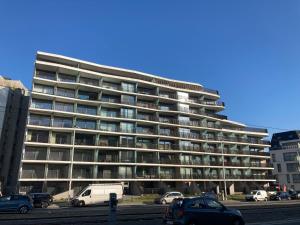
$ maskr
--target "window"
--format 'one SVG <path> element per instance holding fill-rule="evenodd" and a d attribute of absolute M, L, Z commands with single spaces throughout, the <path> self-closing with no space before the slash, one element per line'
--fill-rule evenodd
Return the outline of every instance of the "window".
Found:
<path fill-rule="evenodd" d="M 135 114 L 135 113 L 134 109 L 125 108 L 121 108 L 121 116 L 125 118 L 134 118 Z"/>
<path fill-rule="evenodd" d="M 271 154 L 272 158 L 272 161 L 275 162 L 276 162 L 276 154 Z"/>
<path fill-rule="evenodd" d="M 62 82 L 68 82 L 75 83 L 76 81 L 76 77 L 71 75 L 62 74 L 58 74 L 58 80 Z"/>
<path fill-rule="evenodd" d="M 189 204 L 191 205 L 188 205 L 188 208 L 206 208 L 206 206 L 204 200 L 205 199 L 197 199 L 193 201 Z"/>
<path fill-rule="evenodd" d="M 116 90 L 119 90 L 120 89 L 120 85 L 117 83 L 115 83 L 103 81 L 102 86 L 104 88 Z"/>
<path fill-rule="evenodd" d="M 107 131 L 117 132 L 118 130 L 118 124 L 116 123 L 112 123 L 101 121 L 100 126 L 100 130 Z"/>
<path fill-rule="evenodd" d="M 135 97 L 134 96 L 126 95 L 122 95 L 121 97 L 122 103 L 132 105 L 136 104 L 135 103 Z"/>
<path fill-rule="evenodd" d="M 74 98 L 75 96 L 75 90 L 62 88 L 57 88 L 57 90 L 56 94 L 60 96 Z"/>
<path fill-rule="evenodd" d="M 55 117 L 53 121 L 53 126 L 56 127 L 64 127 L 71 128 L 73 123 L 73 120 L 70 118 L 59 117 Z"/>
<path fill-rule="evenodd" d="M 36 77 L 37 77 L 50 80 L 56 80 L 56 73 L 51 71 L 39 70 L 37 70 L 36 73 Z"/>
<path fill-rule="evenodd" d="M 297 154 L 298 156 L 297 152 L 290 152 L 286 153 L 283 153 L 284 162 L 285 161 L 297 161 Z"/>
<path fill-rule="evenodd" d="M 119 178 L 124 178 L 122 179 L 128 178 L 132 178 L 132 168 L 130 167 L 120 166 L 119 169 Z"/>
<path fill-rule="evenodd" d="M 95 115 L 97 114 L 97 107 L 89 106 L 82 105 L 78 105 L 77 108 L 77 112 L 82 114 L 86 114 Z"/>
<path fill-rule="evenodd" d="M 84 129 L 96 129 L 96 122 L 91 120 L 87 120 L 77 119 L 77 122 L 76 123 L 77 127 Z"/>
<path fill-rule="evenodd" d="M 118 110 L 106 108 L 101 107 L 101 116 L 110 117 L 118 117 Z"/>
<path fill-rule="evenodd" d="M 54 88 L 50 86 L 47 86 L 38 84 L 34 84 L 34 91 L 37 92 L 46 94 L 50 94 L 53 95 L 54 93 Z"/>
<path fill-rule="evenodd" d="M 50 126 L 51 118 L 48 116 L 37 115 L 31 114 L 29 118 L 29 124 L 31 125 L 46 126 Z"/>
<path fill-rule="evenodd" d="M 290 183 L 290 176 L 291 175 L 287 174 L 286 173 L 287 183 Z"/>
<path fill-rule="evenodd" d="M 207 207 L 213 209 L 222 209 L 223 207 L 224 206 L 212 199 L 206 199 Z"/>
<path fill-rule="evenodd" d="M 121 162 L 132 162 L 134 158 L 134 152 L 132 151 L 120 151 L 121 157 Z"/>
<path fill-rule="evenodd" d="M 31 105 L 33 108 L 44 109 L 52 109 L 52 101 L 40 100 L 36 99 L 32 99 L 32 101 Z"/>
<path fill-rule="evenodd" d="M 78 93 L 78 97 L 79 99 L 88 100 L 97 100 L 98 98 L 98 93 L 92 92 L 83 91 L 79 90 Z"/>
<path fill-rule="evenodd" d="M 134 146 L 134 138 L 129 136 L 121 136 L 121 146 L 127 147 L 131 147 Z"/>
<path fill-rule="evenodd" d="M 43 131 L 33 130 L 28 132 L 28 137 L 29 141 L 34 142 L 39 142 L 46 143 L 48 142 L 49 132 L 47 131 Z"/>
<path fill-rule="evenodd" d="M 300 174 L 292 174 L 293 182 L 294 183 L 300 183 Z"/>
<path fill-rule="evenodd" d="M 90 188 L 89 190 L 86 190 L 82 195 L 82 197 L 86 196 L 90 196 L 91 192 Z"/>
<path fill-rule="evenodd" d="M 70 112 L 74 112 L 74 105 L 69 103 L 57 102 L 55 102 L 55 110 L 62 111 Z"/>
<path fill-rule="evenodd" d="M 135 92 L 135 84 L 130 83 L 126 83 L 122 82 L 121 87 L 122 85 L 122 90 L 128 92 Z"/>
<path fill-rule="evenodd" d="M 184 112 L 189 112 L 189 105 L 180 103 L 178 105 L 178 110 Z"/>
<path fill-rule="evenodd" d="M 121 130 L 122 132 L 133 133 L 135 131 L 134 127 L 134 123 L 122 122 L 120 124 Z"/>
<path fill-rule="evenodd" d="M 80 77 L 80 83 L 86 84 L 90 85 L 99 86 L 99 81 L 95 79 L 86 78 L 84 77 Z"/>
<path fill-rule="evenodd" d="M 281 169 L 281 164 L 277 164 L 277 168 L 278 172 L 279 172 L 283 171 Z"/>
<path fill-rule="evenodd" d="M 297 163 L 288 163 L 286 164 L 287 170 L 287 172 L 299 172 L 299 164 Z"/>
<path fill-rule="evenodd" d="M 70 134 L 66 133 L 55 133 L 55 143 L 58 144 L 71 144 L 71 138 Z"/>
<path fill-rule="evenodd" d="M 178 119 L 180 124 L 182 124 L 189 125 L 190 119 L 189 117 L 183 116 L 179 116 Z"/>

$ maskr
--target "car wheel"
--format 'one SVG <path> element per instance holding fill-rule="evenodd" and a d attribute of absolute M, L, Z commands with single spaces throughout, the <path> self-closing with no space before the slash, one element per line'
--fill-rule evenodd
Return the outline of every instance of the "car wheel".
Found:
<path fill-rule="evenodd" d="M 29 209 L 27 206 L 21 206 L 18 210 L 18 211 L 20 214 L 24 214 L 28 213 Z"/>
<path fill-rule="evenodd" d="M 41 205 L 42 208 L 47 208 L 49 205 L 49 203 L 47 202 L 42 202 Z"/>
<path fill-rule="evenodd" d="M 291 197 L 288 197 L 288 200 L 291 200 Z"/>
<path fill-rule="evenodd" d="M 85 206 L 85 202 L 84 201 L 80 201 L 79 204 L 80 208 L 81 207 Z"/>
<path fill-rule="evenodd" d="M 161 203 L 162 204 L 164 205 L 167 204 L 166 200 L 162 200 Z"/>
<path fill-rule="evenodd" d="M 278 197 L 278 200 L 281 201 L 281 197 Z"/>
<path fill-rule="evenodd" d="M 267 196 L 265 199 L 266 203 L 268 200 Z"/>
<path fill-rule="evenodd" d="M 254 201 L 257 202 L 259 200 L 256 198 L 254 198 Z"/>

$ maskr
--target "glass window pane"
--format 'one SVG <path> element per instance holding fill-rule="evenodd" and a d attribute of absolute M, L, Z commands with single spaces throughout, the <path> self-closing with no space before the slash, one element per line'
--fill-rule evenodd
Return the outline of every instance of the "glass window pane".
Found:
<path fill-rule="evenodd" d="M 56 94 L 60 96 L 74 98 L 75 96 L 75 90 L 62 88 L 57 88 L 57 92 L 55 93 L 58 93 Z"/>
<path fill-rule="evenodd" d="M 44 109 L 52 109 L 52 101 L 41 100 L 37 99 L 32 99 L 31 107 L 35 108 Z"/>
<path fill-rule="evenodd" d="M 61 111 L 74 112 L 74 105 L 72 104 L 60 102 L 55 102 L 55 110 Z"/>
<path fill-rule="evenodd" d="M 73 120 L 70 118 L 59 117 L 55 117 L 53 121 L 53 126 L 56 127 L 64 127 L 71 128 L 72 126 Z"/>
<path fill-rule="evenodd" d="M 76 77 L 71 75 L 62 74 L 58 74 L 58 80 L 64 82 L 68 82 L 75 83 L 76 81 Z"/>
<path fill-rule="evenodd" d="M 97 113 L 97 107 L 89 106 L 82 105 L 78 105 L 77 108 L 77 112 L 80 113 L 85 114 L 96 115 Z"/>
<path fill-rule="evenodd" d="M 47 94 L 52 94 L 50 95 L 54 94 L 54 88 L 51 86 L 42 85 L 38 84 L 34 84 L 34 91 L 37 92 Z"/>
<path fill-rule="evenodd" d="M 31 125 L 46 126 L 50 126 L 51 118 L 49 116 L 45 116 L 41 115 L 30 114 L 29 119 L 29 124 Z"/>

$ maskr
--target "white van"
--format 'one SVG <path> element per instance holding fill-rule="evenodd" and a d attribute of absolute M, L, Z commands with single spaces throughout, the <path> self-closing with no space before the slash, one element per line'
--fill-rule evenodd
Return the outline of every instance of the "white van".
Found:
<path fill-rule="evenodd" d="M 109 203 L 110 193 L 116 193 L 117 197 L 118 200 L 122 199 L 123 195 L 123 184 L 121 183 L 107 183 L 102 184 L 91 184 L 84 188 L 71 200 L 71 204 L 74 206 L 81 206 L 98 204 Z"/>
<path fill-rule="evenodd" d="M 264 190 L 252 190 L 250 193 L 245 196 L 245 200 L 248 201 L 266 201 L 268 200 L 268 196 L 266 191 Z"/>

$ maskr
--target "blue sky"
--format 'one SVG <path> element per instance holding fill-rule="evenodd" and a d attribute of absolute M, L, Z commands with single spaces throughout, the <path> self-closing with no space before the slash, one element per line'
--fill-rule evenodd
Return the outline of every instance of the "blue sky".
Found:
<path fill-rule="evenodd" d="M 248 124 L 283 129 L 300 129 L 300 87 L 300 1 L 268 0 L 218 0 L 196 1 L 156 0 L 148 1 L 134 0 L 122 1 L 70 0 L 32 1 L 0 0 L 0 74 L 6 75 L 14 79 L 20 79 L 27 87 L 31 87 L 34 57 L 37 50 L 55 53 L 103 64 L 138 70 L 175 79 L 197 82 L 207 87 L 220 90 L 221 98 L 226 104 L 225 114 L 231 119 Z M 269 129 L 270 133 L 283 131 L 278 129 Z"/>

